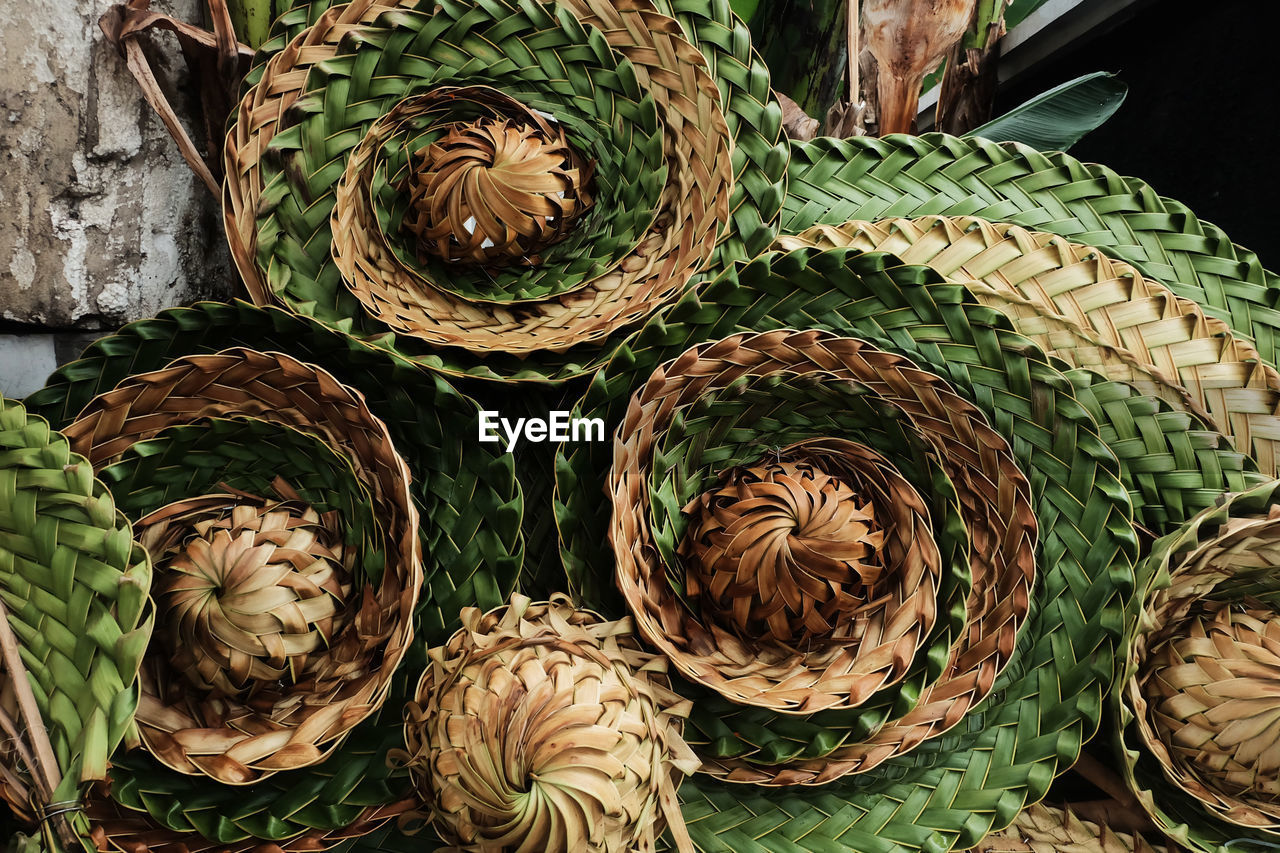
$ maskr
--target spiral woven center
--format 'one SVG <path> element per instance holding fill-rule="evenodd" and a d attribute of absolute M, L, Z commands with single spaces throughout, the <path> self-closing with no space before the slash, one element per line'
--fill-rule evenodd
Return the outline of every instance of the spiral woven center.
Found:
<path fill-rule="evenodd" d="M 485 117 L 472 122 L 451 124 L 442 137 L 415 154 L 407 183 L 412 203 L 402 225 L 417 238 L 419 252 L 449 261 L 494 266 L 539 264 L 539 252 L 561 239 L 581 214 L 591 206 L 590 170 L 559 129 L 532 112 L 528 121 Z"/>
<path fill-rule="evenodd" d="M 883 568 L 877 557 L 885 535 L 876 523 L 872 504 L 855 486 L 823 471 L 811 459 L 775 460 L 727 471 L 719 488 L 698 497 L 684 511 L 696 515 L 680 550 L 688 565 L 686 589 L 746 637 L 772 637 L 785 643 L 830 635 L 833 629 L 874 598 Z"/>
<path fill-rule="evenodd" d="M 680 736 L 681 728 L 661 663 L 638 649 L 626 622 L 603 623 L 593 614 L 572 609 L 563 595 L 541 605 L 516 596 L 511 606 L 484 615 L 470 607 L 462 613 L 464 627 L 444 648 L 431 649 L 432 664 L 419 686 L 418 702 L 409 705 L 406 735 L 410 767 L 417 775 L 442 837 L 459 849 L 543 852 L 653 850 L 665 816 L 681 850 L 689 849 L 674 791 L 681 773 L 692 773 L 699 763 Z"/>
<path fill-rule="evenodd" d="M 312 507 L 296 502 L 220 504 L 211 507 L 205 497 L 169 507 L 171 512 L 147 525 L 142 536 L 161 570 L 156 595 L 173 666 L 198 687 L 233 696 L 261 685 L 303 681 L 346 622 L 345 602 L 352 588 L 343 546 L 334 531 Z"/>

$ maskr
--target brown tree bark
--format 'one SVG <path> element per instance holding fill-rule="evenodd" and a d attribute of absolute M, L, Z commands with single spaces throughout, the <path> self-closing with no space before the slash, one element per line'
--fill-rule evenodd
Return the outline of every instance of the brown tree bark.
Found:
<path fill-rule="evenodd" d="M 997 83 L 997 72 L 1001 38 L 1004 33 L 1003 16 L 989 26 L 984 48 L 965 48 L 963 41 L 954 46 L 948 53 L 936 111 L 935 129 L 955 135 L 962 135 L 991 120 Z"/>

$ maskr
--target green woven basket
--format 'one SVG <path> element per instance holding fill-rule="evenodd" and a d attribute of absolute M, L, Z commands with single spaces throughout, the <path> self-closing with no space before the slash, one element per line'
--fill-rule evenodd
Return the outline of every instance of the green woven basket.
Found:
<path fill-rule="evenodd" d="M 823 138 L 792 144 L 787 197 L 781 222 L 782 233 L 793 234 L 814 225 L 928 215 L 971 216 L 1057 234 L 1128 262 L 1178 295 L 1200 304 L 1210 316 L 1222 319 L 1236 332 L 1252 340 L 1264 359 L 1275 365 L 1280 349 L 1280 282 L 1251 251 L 1235 245 L 1221 229 L 1196 217 L 1185 205 L 1162 196 L 1140 179 L 1121 176 L 1104 166 L 1084 163 L 1064 153 L 1042 153 L 1021 144 L 929 134 L 922 136 L 859 137 L 846 140 Z"/>
<path fill-rule="evenodd" d="M 1120 474 L 1134 504 L 1135 521 L 1155 535 L 1168 531 L 1223 494 L 1259 482 L 1256 466 L 1193 415 L 1173 410 L 1164 400 L 1140 395 L 1122 383 L 1108 382 L 1087 370 L 1069 371 L 1075 396 L 1099 422 L 1100 433 L 1121 462 Z M 835 285 L 821 274 L 808 271 L 786 283 L 780 273 L 766 279 L 759 292 L 752 292 L 728 274 L 703 293 L 704 303 L 689 296 L 661 322 L 656 321 L 640 336 L 673 353 L 683 344 L 749 329 L 825 326 L 847 334 L 894 335 L 894 342 L 943 340 L 956 321 L 924 299 L 911 295 L 927 288 L 906 289 L 891 302 L 857 301 L 846 286 Z M 776 721 L 710 697 L 699 696 L 692 719 L 714 751 L 707 753 L 730 769 L 742 763 L 728 760 L 744 754 L 769 765 L 795 758 L 814 759 L 791 764 L 788 772 L 806 768 L 814 774 L 830 773 L 827 762 L 841 758 L 840 743 L 862 729 L 857 714 L 821 713 L 775 730 Z M 580 487 L 574 477 L 580 471 L 602 471 L 607 465 L 607 449 L 580 446 L 560 462 L 561 526 L 571 578 L 580 581 L 588 598 L 605 594 L 592 567 L 607 559 L 598 553 L 590 527 L 606 524 L 601 508 L 591 500 L 596 486 Z M 620 417 L 619 402 L 645 372 L 654 354 L 637 348 L 621 357 L 599 378 L 588 405 L 614 425 Z M 865 279 L 882 280 L 880 292 L 892 293 L 895 279 L 932 281 L 926 292 L 962 293 L 961 288 L 948 289 L 920 268 L 892 268 L 893 261 L 881 255 L 859 257 L 845 250 L 840 256 Z M 964 314 L 1007 329 L 998 312 L 979 309 L 969 296 Z M 937 357 L 971 359 L 971 346 L 958 346 Z M 707 307 L 716 304 L 732 306 L 727 317 Z M 584 473 L 582 483 L 600 475 Z"/>
<path fill-rule="evenodd" d="M 0 597 L 8 617 L 7 632 L 16 643 L 6 649 L 0 684 L 0 707 L 7 719 L 0 755 L 7 771 L 26 789 L 27 800 L 9 803 L 30 821 L 46 817 L 63 842 L 87 830 L 80 800 L 86 782 L 106 778 L 109 757 L 118 744 L 138 738 L 133 720 L 138 701 L 137 673 L 151 633 L 150 563 L 144 550 L 134 543 L 131 527 L 85 459 L 71 451 L 69 441 L 19 403 L 0 398 Z M 0 792 L 8 800 L 20 794 L 6 781 L 0 782 Z M 27 752 L 34 767 L 20 758 L 19 744 Z M 43 738 L 33 728 L 42 726 L 46 733 Z"/>
<path fill-rule="evenodd" d="M 871 772 L 819 787 L 766 791 L 694 777 L 680 791 L 694 841 L 706 849 L 756 850 L 803 835 L 807 845 L 860 850 L 943 850 L 971 845 L 994 826 L 1006 826 L 1024 804 L 1043 795 L 1054 775 L 1068 767 L 1098 723 L 1103 696 L 1113 677 L 1114 651 L 1125 627 L 1135 545 L 1129 500 L 1115 474 L 1120 468 L 1066 379 L 1027 340 L 1012 333 L 1001 314 L 979 306 L 961 287 L 944 283 L 927 268 L 898 266 L 890 256 L 805 250 L 768 254 L 726 273 L 652 322 L 598 375 L 582 411 L 605 415 L 609 429 L 616 425 L 621 405 L 653 365 L 696 342 L 720 338 L 741 329 L 820 328 L 863 337 L 940 374 L 985 411 L 1031 476 L 1041 535 L 1039 567 L 1043 573 L 1014 660 L 996 683 L 994 695 L 951 732 Z M 596 552 L 606 522 L 596 495 L 609 459 L 596 448 L 581 444 L 561 457 L 558 516 L 570 579 L 596 592 L 605 561 Z M 777 720 L 766 720 L 765 734 L 790 737 Z"/>
<path fill-rule="evenodd" d="M 707 257 L 691 256 L 712 214 L 719 220 L 716 263 L 763 249 L 775 232 L 773 223 L 781 203 L 785 148 L 779 144 L 781 113 L 768 88 L 766 73 L 726 3 L 695 12 L 661 6 L 621 10 L 577 0 L 559 9 L 531 4 L 398 6 L 366 0 L 330 10 L 321 2 L 290 11 L 262 55 L 228 142 L 227 222 L 234 255 L 256 301 L 281 300 L 292 309 L 379 342 L 433 368 L 491 378 L 558 379 L 581 374 L 607 357 L 619 332 L 677 294 Z M 382 238 L 351 248 L 361 228 L 329 228 L 337 186 L 352 146 L 394 106 L 444 84 L 490 86 L 560 120 L 573 141 L 596 161 L 596 184 L 612 202 L 585 212 L 578 232 L 522 273 L 482 270 L 475 282 L 481 299 L 444 299 L 441 291 L 409 282 L 420 273 L 397 248 L 394 204 L 379 215 Z M 599 278 L 644 237 L 645 231 L 681 245 L 661 267 L 661 282 L 639 288 Z M 527 286 L 513 286 L 509 276 L 538 276 L 560 288 L 581 264 L 583 252 L 605 252 L 591 269 L 577 297 L 539 300 Z M 695 194 L 661 182 L 688 160 L 700 175 Z M 331 242 L 339 256 L 357 258 L 350 291 L 329 254 Z M 667 95 L 673 78 L 653 56 L 675 56 L 683 83 Z M 376 268 L 407 283 L 403 286 L 360 283 Z M 407 151 L 429 138 L 412 128 L 395 146 Z M 722 168 L 733 193 L 720 201 L 715 176 Z M 402 333 L 392 335 L 369 312 L 383 317 Z M 530 293 L 532 301 L 505 304 L 514 293 Z M 354 26 L 363 37 L 338 41 Z M 629 277 L 634 264 L 629 260 L 617 268 Z M 399 259 L 384 261 L 384 242 Z M 371 74 L 376 74 L 376 97 L 369 97 Z M 397 294 L 419 292 L 402 305 Z M 724 128 L 726 144 L 716 143 L 718 128 Z M 390 153 L 386 174 L 397 174 Z M 340 97 L 360 108 L 341 109 Z M 655 227 L 625 224 L 648 219 Z"/>

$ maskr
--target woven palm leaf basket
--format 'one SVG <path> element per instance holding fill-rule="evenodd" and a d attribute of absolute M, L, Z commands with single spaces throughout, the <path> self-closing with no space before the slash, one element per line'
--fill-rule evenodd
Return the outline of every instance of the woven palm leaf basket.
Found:
<path fill-rule="evenodd" d="M 1277 588 L 1274 556 L 1280 529 L 1280 486 L 1274 481 L 1227 497 L 1219 506 L 1205 510 L 1175 532 L 1159 540 L 1140 568 L 1152 585 L 1144 601 L 1140 626 L 1124 660 L 1124 679 L 1117 694 L 1123 765 L 1137 797 L 1163 832 L 1192 850 L 1268 850 L 1280 843 L 1275 764 Z"/>
<path fill-rule="evenodd" d="M 147 376 L 173 374 L 175 366 L 238 347 L 286 351 L 334 372 L 294 364 L 279 388 L 269 388 L 237 418 L 218 410 L 226 401 L 197 403 L 205 417 L 134 444 L 103 473 L 140 518 L 168 499 L 202 494 L 209 484 L 276 500 L 277 476 L 324 514 L 337 506 L 339 519 L 350 520 L 349 543 L 368 554 L 370 569 L 392 572 L 400 555 L 377 543 L 423 543 L 427 568 L 423 590 L 397 599 L 411 607 L 414 632 L 425 642 L 439 642 L 455 629 L 460 609 L 470 601 L 502 603 L 515 584 L 521 563 L 521 498 L 510 460 L 479 446 L 452 441 L 464 424 L 473 426 L 476 407 L 447 383 L 398 358 L 301 317 L 245 304 L 202 303 L 132 324 L 91 346 L 80 360 L 61 368 L 28 403 L 60 424 L 73 424 L 116 386 L 145 385 Z M 403 679 L 386 682 L 386 705 L 353 728 L 320 763 L 262 773 L 253 785 L 232 785 L 173 769 L 142 749 L 114 755 L 110 783 L 93 804 L 95 843 L 102 849 L 245 850 L 278 843 L 288 849 L 321 849 L 380 828 L 411 805 L 408 772 L 386 765 L 386 753 L 402 743 L 400 713 L 411 686 Z M 399 507 L 372 503 L 376 476 L 360 475 L 344 454 L 362 449 L 383 459 L 405 446 L 417 448 L 395 478 Z M 360 430 L 328 446 L 335 425 L 325 426 L 324 407 L 335 393 L 344 419 L 355 418 Z M 213 384 L 208 393 L 221 399 L 236 395 Z M 380 530 L 389 524 L 399 528 L 398 540 Z M 410 660 L 421 660 L 422 652 L 406 648 Z M 287 399 L 295 393 L 298 407 L 290 413 Z M 320 388 L 308 377 L 325 377 Z"/>
<path fill-rule="evenodd" d="M 713 258 L 719 263 L 760 251 L 775 234 L 786 158 L 779 107 L 743 26 L 722 3 L 694 11 L 649 1 L 618 6 L 601 0 L 487 4 L 368 0 L 337 6 L 323 1 L 297 6 L 276 23 L 277 37 L 263 47 L 227 140 L 224 210 L 233 255 L 256 303 L 277 303 L 443 371 L 500 379 L 560 379 L 584 373 L 607 356 L 619 334 L 677 296 Z"/>
<path fill-rule="evenodd" d="M 421 576 L 417 513 L 408 495 L 408 471 L 385 430 L 358 396 L 324 372 L 285 355 L 233 348 L 215 354 L 183 356 L 159 370 L 135 374 L 91 400 L 65 429 L 72 446 L 84 453 L 136 520 L 136 536 L 156 555 L 158 627 L 144 664 L 138 722 L 143 743 L 162 763 L 182 773 L 208 775 L 226 784 L 247 784 L 275 772 L 316 764 L 385 699 L 395 668 L 407 649 Z M 257 453 L 234 454 L 239 445 L 257 446 Z M 209 454 L 203 466 L 191 465 L 201 453 Z M 278 457 L 274 465 L 262 465 L 268 453 Z"/>
<path fill-rule="evenodd" d="M 828 849 L 966 849 L 1044 793 L 1096 726 L 1132 589 L 1134 507 L 1098 420 L 1114 437 L 1133 435 L 1134 424 L 1109 413 L 1122 410 L 1146 427 L 1173 413 L 1163 402 L 1081 371 L 1074 384 L 999 314 L 923 266 L 908 266 L 885 254 L 811 248 L 769 253 L 723 274 L 648 324 L 596 378 L 580 410 L 621 426 L 613 449 L 565 445 L 559 466 L 558 519 L 571 584 L 584 599 L 635 615 L 638 631 L 667 652 L 686 680 L 675 685 L 694 702 L 685 736 L 703 760 L 703 772 L 684 781 L 683 809 L 694 843 L 705 849 L 767 849 L 767 837 L 752 838 L 752 826 L 785 836 L 803 825 Z M 924 500 L 944 566 L 936 620 L 899 680 L 878 681 L 878 690 L 853 707 L 749 706 L 724 688 L 737 676 L 721 647 L 699 639 L 686 613 L 698 614 L 707 636 L 742 640 L 756 593 L 730 578 L 722 596 L 696 589 L 733 567 L 723 530 L 767 529 L 770 509 L 746 490 L 763 477 L 755 469 L 795 465 L 798 442 L 837 439 L 867 445 L 890 462 Z M 977 643 L 982 654 L 965 653 L 966 642 L 985 635 L 977 604 L 989 595 L 1013 606 L 1032 572 L 993 571 L 981 564 L 1008 543 L 1008 557 L 1034 548 L 1034 581 L 1021 628 L 1017 616 Z M 962 457 L 928 434 L 959 429 L 1000 499 L 985 510 L 966 477 Z M 1226 464 L 1215 469 L 1234 483 L 1252 467 L 1201 423 L 1178 412 L 1182 426 L 1199 432 Z M 777 562 L 799 580 L 823 563 L 789 543 L 792 563 Z M 596 565 L 617 565 L 623 596 L 611 594 Z M 783 698 L 815 679 L 798 669 L 791 681 L 776 677 Z M 607 476 L 611 508 L 601 508 L 591 486 Z M 808 603 L 816 611 L 822 602 L 803 599 L 789 616 L 800 625 Z M 610 530 L 616 561 L 600 551 L 601 532 Z M 1029 516 L 1014 509 L 1025 476 Z M 880 367 L 844 374 L 860 357 Z M 954 664 L 1008 654 L 971 670 Z M 889 566 L 885 608 L 896 607 Z M 1076 399 L 1107 400 L 1094 414 Z M 876 588 L 832 591 L 875 598 Z M 1022 525 L 1022 533 L 1000 534 L 1001 525 Z"/>

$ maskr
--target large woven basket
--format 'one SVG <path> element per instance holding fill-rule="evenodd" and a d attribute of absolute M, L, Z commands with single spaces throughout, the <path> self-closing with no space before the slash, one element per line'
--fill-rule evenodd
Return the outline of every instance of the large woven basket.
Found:
<path fill-rule="evenodd" d="M 684 675 L 736 701 L 795 715 L 860 705 L 877 691 L 900 681 L 932 626 L 935 579 L 919 572 L 917 553 L 886 564 L 865 598 L 878 604 L 849 614 L 855 636 L 844 636 L 844 622 L 782 637 L 745 635 L 716 625 L 714 606 L 693 616 L 667 578 L 673 569 L 654 559 L 662 550 L 647 519 L 661 514 L 654 497 L 672 491 L 681 503 L 707 479 L 706 463 L 694 458 L 675 461 L 673 454 L 692 447 L 709 457 L 733 459 L 813 429 L 816 438 L 857 439 L 857 435 L 823 435 L 825 423 L 815 412 L 826 388 L 807 400 L 805 379 L 856 387 L 905 423 L 941 460 L 942 472 L 955 484 L 971 546 L 972 583 L 964 623 L 943 668 L 921 692 L 914 709 L 862 739 L 843 745 L 841 762 L 832 762 L 822 776 L 869 769 L 946 731 L 985 697 L 1013 650 L 1016 631 L 1026 612 L 1034 570 L 1035 524 L 1026 483 L 1003 439 L 986 425 L 982 416 L 936 377 L 860 341 L 812 333 L 778 332 L 730 337 L 687 352 L 657 369 L 634 396 L 619 431 L 609 489 L 615 507 L 610 531 L 620 587 L 644 637 L 669 657 Z M 813 557 L 799 557 L 795 568 L 772 562 L 766 552 L 739 565 L 738 584 L 767 605 L 780 594 L 763 573 L 776 571 L 783 586 L 789 573 L 822 565 Z M 761 423 L 753 448 L 738 448 L 732 438 L 735 429 L 749 429 Z M 805 503 L 788 503 L 762 517 L 760 524 L 801 511 Z M 755 387 L 782 400 L 772 410 L 751 399 Z M 769 435 L 762 424 L 803 420 L 789 431 Z M 743 585 L 743 571 L 752 566 L 762 578 Z M 777 450 L 780 461 L 805 448 Z M 841 542 L 842 530 L 817 541 Z M 686 571 L 695 571 L 699 558 L 685 559 Z M 800 514 L 796 536 L 803 536 L 806 522 Z M 764 496 L 742 495 L 738 499 L 758 503 Z M 761 781 L 744 772 L 729 778 Z M 683 422 L 684 434 L 667 435 Z M 733 527 L 727 536 L 749 535 Z M 892 523 L 882 510 L 879 524 Z"/>
<path fill-rule="evenodd" d="M 837 849 L 866 849 L 887 836 L 915 849 L 971 847 L 991 828 L 1008 825 L 1025 802 L 1042 796 L 1053 776 L 1067 767 L 1099 720 L 1102 698 L 1113 677 L 1109 664 L 1126 622 L 1135 539 L 1129 499 L 1118 478 L 1119 464 L 1100 439 L 1093 418 L 1074 398 L 1069 382 L 1030 341 L 1010 331 L 1007 321 L 925 267 L 901 266 L 885 255 L 809 249 L 769 254 L 719 277 L 646 326 L 596 379 L 580 411 L 621 424 L 626 402 L 658 365 L 692 346 L 741 332 L 824 327 L 838 334 L 858 335 L 947 379 L 1009 442 L 1019 466 L 1040 488 L 1032 493 L 1039 526 L 1038 577 L 1032 608 L 1009 666 L 995 682 L 990 699 L 946 736 L 885 762 L 876 771 L 810 788 L 763 789 L 694 776 L 680 791 L 694 843 L 748 850 L 768 849 L 771 838 L 804 832 L 809 842 Z M 699 695 L 691 715 L 689 738 L 705 759 L 788 782 L 820 781 L 839 762 L 841 745 L 853 729 L 844 715 L 798 717 L 757 712 Z M 611 460 L 591 447 L 566 447 L 560 466 L 558 520 L 572 581 L 590 601 L 609 601 L 597 582 L 599 559 L 594 547 L 607 526 L 589 484 L 599 482 Z M 789 755 L 801 758 L 773 766 L 758 759 Z"/>
<path fill-rule="evenodd" d="M 273 772 L 316 764 L 354 727 L 379 707 L 412 634 L 412 611 L 422 579 L 417 512 L 408 494 L 408 471 L 381 422 L 368 411 L 361 398 L 324 372 L 284 355 L 232 348 L 221 353 L 180 358 L 162 370 L 137 375 L 93 399 L 66 430 L 69 439 L 145 517 L 143 539 L 157 549 L 163 642 L 153 643 L 143 673 L 139 723 L 143 744 L 164 763 L 181 772 L 207 774 L 227 784 L 247 784 Z M 203 451 L 216 463 L 157 490 L 153 470 Z M 267 441 L 284 457 L 271 474 L 224 450 L 229 445 Z M 316 441 L 334 457 L 327 467 Z"/>
<path fill-rule="evenodd" d="M 732 15 L 680 13 L 695 26 L 682 28 L 669 10 L 644 3 L 623 9 L 593 0 L 575 0 L 554 11 L 536 6 L 359 2 L 344 6 L 309 5 L 303 29 L 288 26 L 254 74 L 228 141 L 225 210 L 234 256 L 256 302 L 276 301 L 335 326 L 365 334 L 400 333 L 382 340 L 433 367 L 493 377 L 565 376 L 583 371 L 609 350 L 594 345 L 673 298 L 715 251 L 722 260 L 766 244 L 781 196 L 780 111 L 760 86 L 754 58 L 748 42 L 700 46 L 703 33 L 721 35 Z M 379 64 L 376 99 L 366 98 L 372 71 L 383 50 L 398 57 L 398 71 Z M 433 159 L 431 146 L 447 137 L 451 160 Z M 340 91 L 359 101 L 360 110 L 334 109 Z M 550 228 L 560 240 L 532 247 L 533 234 Z M 332 142 L 323 152 L 302 141 L 318 133 Z M 449 234 L 443 259 L 426 256 Z M 512 134 L 524 134 L 528 145 L 503 147 Z M 472 263 L 479 253 L 504 256 Z"/>

